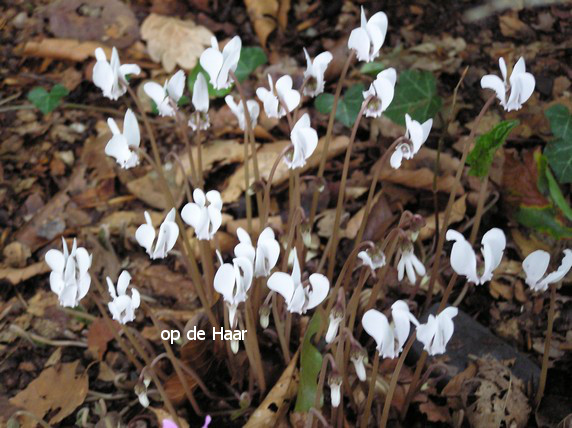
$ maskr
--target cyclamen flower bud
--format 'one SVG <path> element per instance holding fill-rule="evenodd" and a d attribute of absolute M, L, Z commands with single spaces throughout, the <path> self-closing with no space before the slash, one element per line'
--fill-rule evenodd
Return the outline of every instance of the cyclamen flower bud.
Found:
<path fill-rule="evenodd" d="M 332 343 L 337 336 L 340 323 L 344 320 L 344 311 L 341 305 L 337 304 L 330 313 L 329 318 L 329 322 L 327 332 L 325 338 L 326 343 Z"/>
<path fill-rule="evenodd" d="M 237 354 L 237 353 L 239 349 L 239 341 L 237 340 L 232 339 L 230 345 L 231 349 L 233 353 L 233 354 Z"/>
<path fill-rule="evenodd" d="M 341 401 L 341 392 L 342 378 L 337 372 L 333 372 L 330 376 L 328 380 L 328 384 L 330 388 L 331 399 L 331 403 L 332 407 L 337 408 Z"/>
<path fill-rule="evenodd" d="M 362 382 L 366 380 L 366 375 L 365 364 L 367 361 L 367 354 L 364 349 L 356 346 L 352 345 L 350 356 L 351 361 L 354 366 L 357 376 Z"/>
<path fill-rule="evenodd" d="M 263 329 L 267 328 L 269 324 L 269 318 L 271 309 L 269 305 L 268 304 L 264 304 L 260 307 L 259 311 L 260 319 L 260 324 Z"/>

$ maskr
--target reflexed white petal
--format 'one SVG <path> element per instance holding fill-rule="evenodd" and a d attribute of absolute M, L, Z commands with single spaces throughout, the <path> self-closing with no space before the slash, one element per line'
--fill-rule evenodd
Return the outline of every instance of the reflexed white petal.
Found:
<path fill-rule="evenodd" d="M 535 288 L 537 284 L 545 274 L 547 270 L 550 261 L 550 257 L 549 253 L 543 250 L 536 250 L 528 255 L 524 260 L 522 264 L 524 271 L 526 275 L 526 282 L 530 287 Z"/>
<path fill-rule="evenodd" d="M 119 70 L 120 74 L 125 81 L 125 76 L 130 75 L 136 75 L 140 74 L 141 70 L 139 66 L 135 64 L 123 64 L 125 65 L 120 65 Z"/>
<path fill-rule="evenodd" d="M 282 101 L 285 105 L 288 111 L 289 112 L 293 111 L 299 104 L 301 98 L 300 93 L 292 88 L 293 83 L 291 76 L 285 75 L 278 79 L 276 83 L 276 91 L 278 96 Z"/>
<path fill-rule="evenodd" d="M 384 341 L 386 337 L 386 333 L 390 328 L 389 323 L 386 316 L 380 312 L 374 309 L 370 309 L 363 314 L 362 320 L 362 324 L 364 329 L 376 342 L 378 350 L 381 350 L 384 345 Z"/>
<path fill-rule="evenodd" d="M 312 290 L 308 292 L 308 300 L 307 304 L 306 309 L 312 309 L 319 305 L 327 296 L 329 292 L 330 286 L 329 282 L 326 276 L 321 274 L 315 273 L 309 276 L 309 280 Z"/>
<path fill-rule="evenodd" d="M 214 280 L 214 287 L 217 292 L 223 296 L 223 299 L 227 302 L 234 303 L 233 292 L 235 285 L 236 279 L 233 265 L 229 263 L 225 263 L 220 266 L 215 275 Z"/>
<path fill-rule="evenodd" d="M 401 150 L 399 146 L 398 145 L 393 153 L 390 158 L 390 164 L 392 168 L 397 169 L 401 166 L 403 158 L 403 151 Z"/>
<path fill-rule="evenodd" d="M 211 239 L 218 230 L 222 224 L 222 215 L 220 209 L 210 204 L 207 209 L 208 215 L 208 219 L 210 224 L 209 227 L 209 239 Z"/>
<path fill-rule="evenodd" d="M 331 391 L 331 403 L 332 407 L 337 408 L 339 405 L 341 401 L 341 385 L 339 384 L 332 384 L 334 385 L 330 385 Z"/>
<path fill-rule="evenodd" d="M 140 294 L 136 288 L 132 288 L 131 291 L 132 291 L 131 304 L 132 309 L 137 309 L 140 305 Z"/>
<path fill-rule="evenodd" d="M 201 189 L 197 188 L 193 191 L 193 199 L 196 204 L 201 207 L 205 206 L 206 202 L 206 199 L 205 194 Z"/>
<path fill-rule="evenodd" d="M 223 57 L 222 53 L 218 50 L 218 46 L 216 49 L 211 47 L 206 49 L 201 55 L 199 61 L 201 66 L 208 74 L 210 79 L 210 83 L 217 89 L 222 89 L 218 87 L 218 76 L 223 64 Z"/>
<path fill-rule="evenodd" d="M 113 118 L 108 118 L 107 121 L 108 126 L 110 129 L 113 135 L 120 135 L 121 133 L 118 126 L 116 122 Z"/>
<path fill-rule="evenodd" d="M 183 208 L 181 212 L 181 217 L 185 223 L 194 228 L 198 239 L 208 239 L 208 231 L 209 219 L 207 210 L 204 206 L 202 207 L 195 203 L 187 203 Z"/>
<path fill-rule="evenodd" d="M 57 294 L 58 295 L 61 293 L 65 286 L 65 282 L 62 273 L 57 272 L 53 271 L 55 272 L 51 272 L 49 280 L 50 284 L 51 291 Z"/>
<path fill-rule="evenodd" d="M 104 57 L 103 60 L 98 60 L 95 65 L 92 73 L 93 77 L 93 81 L 96 86 L 101 89 L 105 97 L 111 98 L 111 91 L 115 80 L 113 71 L 111 67 Z"/>
<path fill-rule="evenodd" d="M 506 240 L 503 230 L 496 228 L 494 228 L 485 233 L 482 239 L 482 251 L 484 258 L 484 272 L 481 279 L 481 284 L 492 279 L 492 273 L 499 265 L 502 259 L 503 253 L 506 246 Z"/>
<path fill-rule="evenodd" d="M 152 246 L 156 235 L 154 227 L 149 222 L 138 227 L 135 234 L 135 237 L 140 246 L 144 248 L 150 256 L 152 252 Z"/>
<path fill-rule="evenodd" d="M 337 335 L 339 327 L 340 324 L 343 319 L 343 317 L 333 317 L 331 312 L 330 314 L 328 328 L 325 336 L 325 340 L 328 344 L 333 342 Z"/>
<path fill-rule="evenodd" d="M 248 258 L 240 257 L 236 257 L 233 261 L 235 272 L 236 277 L 240 279 L 241 283 L 241 292 L 246 293 L 249 289 L 252 283 L 253 273 L 253 267 L 251 262 Z M 245 300 L 246 296 L 245 294 L 244 298 Z"/>
<path fill-rule="evenodd" d="M 181 97 L 183 93 L 185 84 L 185 75 L 183 70 L 180 70 L 176 73 L 168 80 L 167 87 L 168 96 L 172 99 L 177 103 Z"/>
<path fill-rule="evenodd" d="M 572 267 L 572 250 L 568 249 L 564 249 L 564 256 L 560 265 L 558 269 L 546 276 L 542 283 L 543 287 L 546 287 L 548 284 L 555 283 L 561 280 L 565 277 Z"/>
<path fill-rule="evenodd" d="M 80 276 L 82 276 L 86 274 L 88 270 L 91 266 L 91 257 L 85 248 L 81 247 L 76 250 L 75 257 L 77 266 Z"/>
<path fill-rule="evenodd" d="M 128 287 L 131 280 L 131 276 L 128 271 L 123 270 L 119 276 L 117 284 L 117 292 L 118 296 L 125 295 L 126 293 L 127 287 Z"/>
<path fill-rule="evenodd" d="M 452 230 L 448 230 L 446 236 L 447 241 L 454 240 L 455 242 L 451 250 L 450 261 L 452 269 L 459 275 L 465 276 L 469 282 L 477 284 L 480 282 L 476 271 L 476 256 L 474 251 L 468 241 L 466 241 L 463 235 L 456 231 Z"/>
<path fill-rule="evenodd" d="M 199 73 L 195 82 L 193 89 L 192 101 L 194 108 L 198 111 L 203 112 L 207 112 L 209 108 L 209 101 L 208 88 L 206 80 L 203 73 Z"/>
<path fill-rule="evenodd" d="M 423 130 L 423 141 L 424 143 L 427 139 L 430 133 L 432 127 L 433 121 L 433 120 L 434 119 L 430 118 L 421 125 Z"/>
<path fill-rule="evenodd" d="M 357 59 L 360 61 L 369 61 L 370 41 L 367 31 L 363 28 L 360 27 L 352 30 L 348 42 L 348 49 L 355 49 Z"/>
<path fill-rule="evenodd" d="M 65 266 L 66 261 L 63 253 L 58 250 L 52 249 L 46 253 L 45 257 L 45 261 L 48 265 L 52 271 L 59 273 L 63 273 Z"/>
<path fill-rule="evenodd" d="M 296 249 L 294 248 L 293 247 L 292 251 L 294 255 L 293 257 L 293 261 L 292 266 L 293 266 L 291 275 L 295 285 L 297 286 L 301 284 L 301 271 Z"/>
<path fill-rule="evenodd" d="M 126 140 L 129 147 L 134 148 L 139 147 L 140 143 L 140 132 L 138 123 L 135 115 L 131 109 L 127 109 L 124 119 L 123 134 Z"/>
<path fill-rule="evenodd" d="M 305 292 L 302 286 L 300 285 L 296 287 L 292 299 L 288 305 L 288 310 L 293 313 L 303 314 L 305 312 L 306 296 Z"/>
<path fill-rule="evenodd" d="M 502 105 L 504 105 L 506 100 L 506 89 L 505 84 L 498 76 L 494 75 L 484 75 L 481 80 L 481 87 L 484 89 L 489 89 L 493 90 L 496 94 Z"/>
<path fill-rule="evenodd" d="M 212 206 L 219 210 L 223 209 L 222 208 L 223 203 L 221 197 L 220 192 L 219 192 L 215 190 L 211 190 L 206 193 L 206 198 Z"/>
<path fill-rule="evenodd" d="M 522 74 L 526 72 L 525 59 L 522 57 L 521 56 L 514 66 L 512 71 L 511 76 L 517 74 Z"/>
<path fill-rule="evenodd" d="M 118 298 L 117 297 L 115 287 L 110 277 L 106 277 L 106 281 L 108 286 L 108 291 L 112 299 Z"/>
<path fill-rule="evenodd" d="M 158 105 L 162 104 L 166 96 L 165 90 L 162 86 L 155 82 L 147 82 L 144 86 L 144 90 L 147 95 Z"/>
<path fill-rule="evenodd" d="M 281 272 L 275 272 L 268 278 L 267 285 L 269 289 L 276 292 L 282 296 L 288 304 L 291 302 L 294 293 L 295 285 L 293 280 L 291 276 L 285 273 Z"/>
<path fill-rule="evenodd" d="M 503 57 L 500 57 L 499 60 L 499 68 L 500 68 L 503 79 L 506 83 L 507 80 L 507 69 L 505 61 Z"/>
<path fill-rule="evenodd" d="M 426 323 L 418 326 L 416 330 L 416 337 L 424 346 L 424 350 L 431 354 L 432 352 L 432 343 L 435 336 L 437 332 L 438 326 L 438 321 L 434 315 L 430 314 Z"/>

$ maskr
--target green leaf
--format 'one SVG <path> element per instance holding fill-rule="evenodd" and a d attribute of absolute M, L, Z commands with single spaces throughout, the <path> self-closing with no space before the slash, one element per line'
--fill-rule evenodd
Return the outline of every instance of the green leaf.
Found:
<path fill-rule="evenodd" d="M 560 183 L 572 183 L 572 116 L 567 108 L 563 105 L 557 104 L 546 110 L 545 115 L 549 119 L 552 132 L 555 135 L 556 139 L 548 143 L 543 153 L 547 158 L 549 163 Z"/>
<path fill-rule="evenodd" d="M 377 74 L 385 69 L 385 66 L 380 62 L 367 62 L 361 67 L 360 72 L 367 75 L 377 76 Z"/>
<path fill-rule="evenodd" d="M 336 112 L 336 119 L 347 127 L 352 127 L 356 119 L 363 102 L 363 94 L 364 88 L 363 84 L 356 84 L 347 89 L 343 97 L 339 100 Z M 318 111 L 324 114 L 329 114 L 333 108 L 334 94 L 322 93 L 315 100 L 315 106 Z"/>
<path fill-rule="evenodd" d="M 320 311 L 316 311 L 310 321 L 303 340 L 300 357 L 300 379 L 295 407 L 295 412 L 307 412 L 314 406 L 318 382 L 318 376 L 321 369 L 323 358 L 321 354 L 312 342 L 312 339 L 321 328 L 323 322 L 323 318 Z"/>
<path fill-rule="evenodd" d="M 241 82 L 245 80 L 257 67 L 262 65 L 268 62 L 268 58 L 262 48 L 254 46 L 256 47 L 242 47 L 240 57 L 237 68 L 235 72 L 237 79 Z"/>
<path fill-rule="evenodd" d="M 389 118 L 396 123 L 401 125 L 405 125 L 405 113 L 408 113 L 413 119 L 422 123 L 428 119 L 434 117 L 441 108 L 442 104 L 441 98 L 437 95 L 436 80 L 432 73 L 427 71 L 411 70 L 407 70 L 400 74 L 396 85 L 394 98 L 388 109 L 383 113 Z"/>
<path fill-rule="evenodd" d="M 478 137 L 474 147 L 467 157 L 467 163 L 470 167 L 469 174 L 481 178 L 486 176 L 492 164 L 495 152 L 501 147 L 512 130 L 520 123 L 517 119 L 512 121 L 503 121 L 498 124 L 488 132 Z"/>
<path fill-rule="evenodd" d="M 516 215 L 516 220 L 523 225 L 527 227 L 533 228 L 539 231 L 547 234 L 557 239 L 568 239 L 572 238 L 572 228 L 568 227 L 560 222 L 557 218 L 554 209 L 548 206 L 544 207 L 526 206 L 521 206 Z"/>
<path fill-rule="evenodd" d="M 44 114 L 50 113 L 59 105 L 61 101 L 70 92 L 62 85 L 56 84 L 50 92 L 41 87 L 35 87 L 28 93 L 27 98 L 33 104 Z"/>
<path fill-rule="evenodd" d="M 240 83 L 247 78 L 258 66 L 265 64 L 268 60 L 266 55 L 260 47 L 242 47 L 240 57 L 235 74 Z M 229 88 L 217 90 L 212 85 L 208 74 L 199 63 L 192 69 L 187 78 L 187 87 L 192 94 L 193 90 L 194 84 L 199 73 L 203 73 L 207 83 L 209 96 L 216 98 L 224 97 L 230 93 L 232 89 L 232 84 Z"/>
<path fill-rule="evenodd" d="M 553 174 L 548 166 L 548 162 L 545 156 L 538 151 L 534 153 L 534 155 L 537 162 L 538 174 L 538 180 L 537 184 L 538 188 L 542 193 L 546 194 L 548 193 L 553 203 L 560 209 L 567 219 L 572 221 L 572 209 L 563 194 Z"/>

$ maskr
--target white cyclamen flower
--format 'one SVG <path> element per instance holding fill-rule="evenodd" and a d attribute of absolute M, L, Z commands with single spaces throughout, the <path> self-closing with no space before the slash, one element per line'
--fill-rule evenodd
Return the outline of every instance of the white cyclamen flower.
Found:
<path fill-rule="evenodd" d="M 305 113 L 296 123 L 292 129 L 291 134 L 291 139 L 293 146 L 293 151 L 288 155 L 284 157 L 284 161 L 290 169 L 294 169 L 303 167 L 310 156 L 312 155 L 316 148 L 318 143 L 318 135 L 315 129 L 311 128 L 309 114 Z"/>
<path fill-rule="evenodd" d="M 191 116 L 188 122 L 188 124 L 193 131 L 199 130 L 204 130 L 208 129 L 210 125 L 208 113 L 209 105 L 209 96 L 207 83 L 203 73 L 198 73 L 196 80 L 193 87 L 192 103 L 196 111 Z"/>
<path fill-rule="evenodd" d="M 221 212 L 223 203 L 219 192 L 215 190 L 211 190 L 205 194 L 202 190 L 197 188 L 193 193 L 194 202 L 187 203 L 181 212 L 181 216 L 184 221 L 195 229 L 195 234 L 199 240 L 211 240 L 222 224 L 222 216 Z"/>
<path fill-rule="evenodd" d="M 412 243 L 401 250 L 401 257 L 398 263 L 398 280 L 401 281 L 404 277 L 405 272 L 409 281 L 414 285 L 416 281 L 416 272 L 418 276 L 423 276 L 426 274 L 426 270 L 423 264 L 417 257 L 414 252 L 414 249 Z"/>
<path fill-rule="evenodd" d="M 214 278 L 214 287 L 216 291 L 222 295 L 229 311 L 229 319 L 231 330 L 235 325 L 236 313 L 239 303 L 247 301 L 247 293 L 252 283 L 253 273 L 253 269 L 251 261 L 244 257 L 235 257 L 232 264 L 226 262 L 220 266 Z"/>
<path fill-rule="evenodd" d="M 369 335 L 373 337 L 377 344 L 376 351 L 384 358 L 394 358 L 399 354 L 396 351 L 394 329 L 391 327 L 387 318 L 384 314 L 374 309 L 367 310 L 362 318 L 362 324 L 364 329 Z"/>
<path fill-rule="evenodd" d="M 242 228 L 237 228 L 237 235 L 240 243 L 235 247 L 234 252 L 237 257 L 245 257 L 250 260 L 254 267 L 254 277 L 267 277 L 275 266 L 278 260 L 280 252 L 280 246 L 271 227 L 267 227 L 259 234 L 256 249 L 252 244 L 249 234 Z"/>
<path fill-rule="evenodd" d="M 151 259 L 158 259 L 165 258 L 176 243 L 179 232 L 179 228 L 175 220 L 176 213 L 174 208 L 169 211 L 169 212 L 160 227 L 156 242 L 155 239 L 156 234 L 150 216 L 147 211 L 143 212 L 147 223 L 138 227 L 135 236 L 138 243 L 145 248 L 147 253 Z M 155 241 L 155 246 L 153 250 L 153 244 Z"/>
<path fill-rule="evenodd" d="M 111 139 L 107 144 L 105 148 L 106 155 L 113 157 L 122 168 L 128 169 L 139 164 L 139 158 L 137 153 L 140 143 L 140 132 L 138 123 L 135 115 L 131 109 L 127 109 L 124 117 L 123 128 L 123 132 L 120 131 L 118 126 L 113 118 L 108 118 L 107 123 L 113 135 Z"/>
<path fill-rule="evenodd" d="M 324 91 L 324 75 L 327 68 L 333 57 L 331 53 L 326 51 L 316 56 L 314 60 L 311 59 L 305 47 L 304 48 L 304 53 L 306 57 L 307 67 L 304 73 L 304 77 L 306 80 L 306 84 L 304 88 L 304 95 L 314 97 L 320 94 Z"/>
<path fill-rule="evenodd" d="M 292 313 L 304 314 L 307 310 L 315 308 L 327 297 L 330 287 L 329 281 L 324 275 L 315 273 L 309 276 L 309 280 L 310 286 L 303 287 L 301 280 L 301 273 L 297 253 L 294 252 L 293 270 L 291 275 L 281 272 L 276 272 L 272 274 L 268 280 L 267 284 L 269 288 L 283 296 L 286 302 L 288 311 Z"/>
<path fill-rule="evenodd" d="M 340 323 L 344 320 L 344 313 L 335 306 L 332 310 L 329 315 L 329 319 L 328 328 L 325 336 L 325 340 L 328 344 L 333 342 L 336 337 L 338 333 Z"/>
<path fill-rule="evenodd" d="M 523 262 L 522 265 L 526 275 L 526 283 L 535 291 L 543 291 L 547 290 L 549 284 L 555 283 L 560 281 L 565 277 L 572 267 L 572 249 L 564 249 L 564 256 L 558 269 L 545 276 L 550 260 L 550 256 L 548 252 L 541 250 L 537 250 L 528 255 Z"/>
<path fill-rule="evenodd" d="M 147 82 L 144 86 L 144 91 L 155 103 L 160 116 L 174 116 L 177 106 L 177 104 L 183 93 L 185 82 L 185 76 L 184 71 L 180 70 L 171 77 L 172 78 L 166 80 L 164 86 L 162 86 L 155 82 Z"/>
<path fill-rule="evenodd" d="M 372 271 L 372 272 L 382 267 L 386 264 L 386 260 L 384 252 L 379 251 L 375 252 L 369 251 L 360 251 L 357 256 L 361 259 L 364 266 L 368 266 Z"/>
<path fill-rule="evenodd" d="M 384 42 L 388 26 L 388 20 L 385 12 L 377 12 L 367 21 L 363 6 L 361 8 L 361 26 L 352 30 L 348 42 L 348 49 L 354 49 L 358 60 L 361 61 L 371 62 L 377 57 Z"/>
<path fill-rule="evenodd" d="M 459 275 L 467 277 L 468 282 L 472 282 L 476 285 L 483 284 L 491 280 L 493 275 L 493 271 L 498 267 L 502 259 L 503 253 L 506 246 L 506 240 L 503 230 L 494 228 L 485 233 L 481 241 L 482 246 L 481 251 L 484 261 L 481 274 L 477 273 L 477 260 L 475 252 L 470 244 L 461 233 L 454 230 L 447 230 L 446 239 L 455 241 L 451 250 L 450 261 L 452 269 Z"/>
<path fill-rule="evenodd" d="M 84 247 L 77 247 L 77 243 L 75 237 L 74 239 L 71 252 L 68 253 L 67 243 L 62 236 L 63 252 L 53 249 L 49 250 L 45 256 L 45 261 L 52 270 L 50 277 L 50 286 L 52 291 L 58 295 L 59 304 L 64 307 L 74 307 L 78 305 L 80 301 L 87 293 L 90 287 L 91 279 L 88 271 L 91 265 L 92 258 Z"/>
<path fill-rule="evenodd" d="M 422 124 L 414 120 L 407 114 L 405 114 L 406 130 L 405 137 L 407 140 L 397 145 L 390 159 L 390 164 L 394 169 L 398 169 L 401 165 L 403 159 L 412 159 L 427 139 L 431 130 L 433 119 L 429 119 Z"/>
<path fill-rule="evenodd" d="M 96 48 L 95 55 L 97 61 L 93 69 L 93 81 L 96 86 L 102 90 L 104 96 L 112 100 L 116 100 L 124 94 L 127 90 L 128 82 L 126 76 L 139 74 L 141 70 L 139 66 L 134 64 L 125 64 L 121 66 L 117 50 L 113 46 L 110 62 L 107 61 L 106 54 L 102 48 Z"/>
<path fill-rule="evenodd" d="M 292 78 L 287 75 L 283 76 L 277 80 L 275 87 L 272 78 L 269 73 L 268 77 L 269 85 L 269 90 L 263 87 L 257 88 L 256 93 L 259 99 L 263 102 L 264 109 L 268 118 L 280 118 L 286 115 L 287 113 L 283 106 L 287 107 L 288 112 L 292 112 L 299 104 L 301 96 L 297 90 L 292 89 Z"/>
<path fill-rule="evenodd" d="M 230 78 L 230 73 L 235 72 L 240 58 L 242 42 L 239 36 L 233 37 L 225 46 L 222 52 L 219 50 L 217 38 L 213 36 L 211 42 L 212 47 L 206 49 L 201 55 L 199 60 L 202 67 L 209 75 L 211 84 L 216 89 L 225 89 L 231 86 L 232 82 Z"/>
<path fill-rule="evenodd" d="M 225 97 L 225 101 L 228 106 L 237 119 L 240 129 L 244 131 L 245 130 L 246 122 L 244 107 L 242 101 L 237 104 L 231 94 Z M 254 100 L 247 100 L 246 104 L 247 104 L 248 111 L 250 118 L 250 129 L 253 130 L 256 126 L 260 110 L 259 104 Z"/>
<path fill-rule="evenodd" d="M 481 87 L 484 89 L 490 89 L 494 91 L 500 101 L 501 106 L 508 112 L 512 110 L 519 110 L 522 106 L 530 97 L 534 91 L 535 87 L 535 77 L 530 73 L 526 72 L 525 62 L 523 56 L 518 60 L 512 71 L 509 81 L 507 81 L 507 67 L 503 57 L 499 58 L 499 65 L 503 79 L 501 80 L 497 75 L 486 75 L 481 78 Z M 507 101 L 507 93 L 510 89 L 510 94 Z"/>
<path fill-rule="evenodd" d="M 428 352 L 431 355 L 436 355 L 446 353 L 446 346 L 453 334 L 454 330 L 454 325 L 452 319 L 458 314 L 458 309 L 454 307 L 448 307 L 436 316 L 430 314 L 426 323 L 418 326 L 416 330 L 417 334 L 416 337 L 424 346 L 424 350 Z"/>
<path fill-rule="evenodd" d="M 364 113 L 366 117 L 379 117 L 388 108 L 394 97 L 394 90 L 397 77 L 395 68 L 389 68 L 380 72 L 370 86 L 368 90 L 363 92 L 364 100 L 371 96 L 372 97 L 368 103 Z"/>
<path fill-rule="evenodd" d="M 128 296 L 126 292 L 131 280 L 131 275 L 126 271 L 122 271 L 118 279 L 117 286 L 117 291 L 110 277 L 106 278 L 108 286 L 108 290 L 112 300 L 108 305 L 110 311 L 114 320 L 116 320 L 122 324 L 135 320 L 135 310 L 140 306 L 140 295 L 137 289 L 131 288 L 132 296 Z"/>
<path fill-rule="evenodd" d="M 365 361 L 367 357 L 367 355 L 364 350 L 360 348 L 361 349 L 352 350 L 350 353 L 350 359 L 355 368 L 356 374 L 360 381 L 365 381 L 366 379 Z"/>

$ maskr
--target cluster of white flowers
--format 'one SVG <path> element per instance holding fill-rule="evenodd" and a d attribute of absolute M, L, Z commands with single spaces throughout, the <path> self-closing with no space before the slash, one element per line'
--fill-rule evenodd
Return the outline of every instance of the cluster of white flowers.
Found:
<path fill-rule="evenodd" d="M 284 298 L 286 310 L 291 313 L 304 314 L 320 305 L 330 293 L 330 281 L 319 272 L 303 277 L 297 251 L 294 247 L 291 274 L 274 271 L 280 255 L 280 246 L 272 229 L 268 226 L 259 235 L 255 246 L 248 232 L 241 228 L 237 230 L 238 240 L 231 263 L 225 263 L 217 251 L 220 265 L 214 277 L 214 288 L 224 299 L 231 330 L 240 320 L 239 305 L 247 301 L 256 278 L 265 278 L 270 292 L 261 309 L 261 325 L 268 327 L 269 299 L 275 292 Z M 243 131 L 256 128 L 262 106 L 266 117 L 280 119 L 286 116 L 289 120 L 292 149 L 283 159 L 289 169 L 303 168 L 318 146 L 318 133 L 311 125 L 310 114 L 296 115 L 303 96 L 314 97 L 324 92 L 326 71 L 333 58 L 330 52 L 321 52 L 313 60 L 304 47 L 306 63 L 303 88 L 294 89 L 292 76 L 284 75 L 275 79 L 268 73 L 268 86 L 255 89 L 257 98 L 236 103 L 232 95 L 226 96 L 225 101 Z M 411 333 L 411 323 L 416 327 L 416 336 L 430 355 L 443 354 L 454 331 L 453 319 L 459 311 L 454 307 L 448 307 L 421 324 L 410 311 L 407 302 L 398 299 L 391 307 L 391 320 L 376 309 L 367 310 L 362 318 L 363 329 L 376 341 L 376 350 L 382 358 L 397 358 Z M 199 63 L 208 76 L 198 72 L 192 91 L 193 112 L 186 123 L 194 131 L 209 129 L 209 85 L 218 90 L 230 88 L 234 82 L 242 46 L 241 37 L 235 36 L 220 51 L 217 39 L 213 37 L 210 46 L 200 56 Z M 485 233 L 481 242 L 481 257 L 476 254 L 471 244 L 456 230 L 447 230 L 446 239 L 453 242 L 449 265 L 468 282 L 480 285 L 490 281 L 501 263 L 506 245 L 504 231 L 494 228 Z M 51 269 L 50 285 L 62 306 L 75 307 L 89 291 L 91 257 L 85 248 L 78 247 L 75 239 L 70 253 L 63 238 L 63 251 L 49 250 L 44 259 Z M 526 69 L 524 59 L 519 58 L 508 78 L 505 59 L 499 58 L 502 77 L 487 75 L 481 78 L 481 88 L 493 90 L 505 111 L 518 110 L 532 96 L 536 80 Z M 222 200 L 219 191 L 194 188 L 193 197 L 181 210 L 180 219 L 193 228 L 197 240 L 213 240 L 222 223 Z M 136 229 L 135 239 L 152 260 L 166 258 L 184 230 L 180 230 L 177 210 L 173 207 L 166 215 L 157 232 L 149 213 L 145 211 L 145 222 Z M 121 129 L 112 117 L 107 120 L 112 136 L 105 148 L 105 153 L 114 158 L 121 168 L 128 169 L 139 165 L 140 131 L 136 115 L 127 108 Z M 133 64 L 121 65 L 117 51 L 113 47 L 109 63 L 102 48 L 95 50 L 96 63 L 93 72 L 93 80 L 107 98 L 116 100 L 129 90 L 129 76 L 140 74 L 140 68 Z M 387 34 L 388 20 L 385 13 L 377 12 L 368 21 L 362 6 L 360 26 L 351 32 L 347 46 L 359 61 L 373 62 L 379 55 Z M 572 250 L 566 248 L 560 267 L 546 276 L 551 255 L 539 249 L 527 256 L 523 263 L 527 283 L 533 291 L 545 291 L 549 285 L 561 281 L 572 267 Z M 163 83 L 147 82 L 143 90 L 153 102 L 160 116 L 180 118 L 179 104 L 185 90 L 186 74 L 181 69 Z M 395 95 L 397 72 L 393 67 L 379 72 L 363 96 L 362 110 L 366 117 L 379 117 L 390 107 Z M 412 159 L 427 141 L 433 125 L 433 118 L 421 123 L 405 113 L 405 132 L 390 155 L 390 167 L 399 169 L 403 161 Z M 106 278 L 111 301 L 108 306 L 113 318 L 123 324 L 134 320 L 141 299 L 138 290 L 131 286 L 131 294 L 126 293 L 132 279 L 128 271 L 122 271 L 115 286 L 110 277 Z M 426 268 L 413 251 L 418 230 L 401 239 L 396 258 L 398 280 L 408 279 L 412 284 L 426 275 Z M 329 344 L 335 341 L 346 315 L 342 297 L 331 310 L 325 340 Z M 358 257 L 372 273 L 389 263 L 382 250 L 360 251 Z M 360 381 L 366 381 L 365 350 L 359 345 L 352 347 L 350 358 Z M 341 400 L 342 377 L 335 371 L 329 379 L 333 407 L 338 406 Z M 230 347 L 235 354 L 238 350 L 238 341 L 233 340 Z"/>

